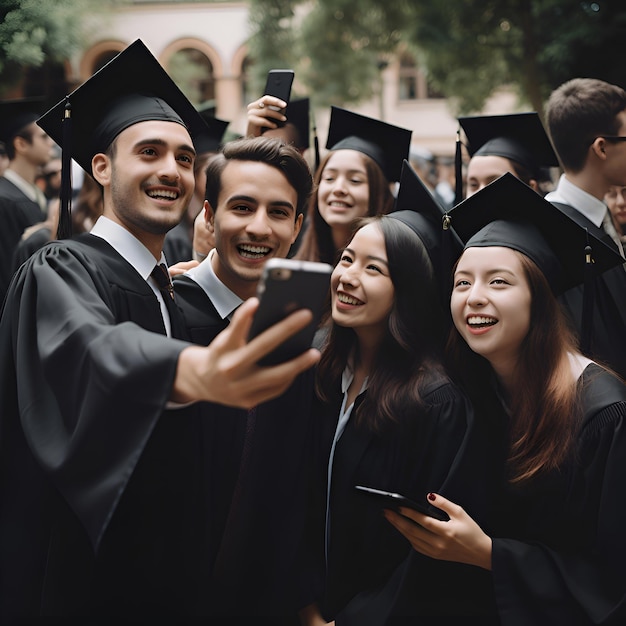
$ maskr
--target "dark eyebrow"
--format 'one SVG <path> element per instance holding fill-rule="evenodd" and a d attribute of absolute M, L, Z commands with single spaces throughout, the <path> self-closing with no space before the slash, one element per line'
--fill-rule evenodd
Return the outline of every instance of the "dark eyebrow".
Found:
<path fill-rule="evenodd" d="M 134 146 L 139 147 L 147 145 L 153 145 L 166 146 L 167 142 L 159 138 L 147 138 L 139 141 Z M 195 156 L 196 152 L 193 146 L 188 144 L 182 144 L 178 146 L 178 150 L 188 152 Z"/>
<path fill-rule="evenodd" d="M 388 263 L 385 259 L 372 255 L 367 255 L 366 258 L 372 260 L 377 261 L 384 264 L 384 265 L 388 267 Z M 353 256 L 355 255 L 354 250 L 351 249 L 347 247 L 345 249 L 344 247 L 344 252 L 348 252 L 352 254 Z"/>
<path fill-rule="evenodd" d="M 238 202 L 245 202 L 256 205 L 258 204 L 258 200 L 253 197 L 241 194 L 232 196 L 227 199 L 227 203 Z M 268 202 L 270 207 L 284 207 L 295 211 L 293 204 L 287 201 L 277 200 Z"/>

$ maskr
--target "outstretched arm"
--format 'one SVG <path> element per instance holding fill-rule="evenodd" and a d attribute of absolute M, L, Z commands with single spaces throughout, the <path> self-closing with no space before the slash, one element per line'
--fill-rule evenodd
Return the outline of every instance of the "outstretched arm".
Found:
<path fill-rule="evenodd" d="M 170 399 L 177 402 L 209 401 L 248 409 L 282 394 L 291 384 L 297 375 L 314 365 L 319 358 L 319 351 L 311 349 L 291 360 L 275 366 L 265 367 L 256 364 L 259 360 L 310 322 L 312 313 L 307 310 L 299 310 L 247 343 L 247 338 L 253 316 L 258 306 L 258 299 L 252 297 L 238 309 L 228 327 L 217 336 L 207 347 L 195 346 L 187 347 L 180 353 L 176 375 Z"/>

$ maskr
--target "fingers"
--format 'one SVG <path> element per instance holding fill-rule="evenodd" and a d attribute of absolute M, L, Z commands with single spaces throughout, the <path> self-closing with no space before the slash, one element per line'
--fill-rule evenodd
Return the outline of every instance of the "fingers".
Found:
<path fill-rule="evenodd" d="M 263 129 L 277 129 L 279 122 L 285 122 L 287 119 L 283 112 L 287 104 L 280 99 L 273 96 L 265 95 L 262 98 L 249 104 L 247 108 L 247 116 L 248 120 L 247 131 L 247 136 L 258 136 L 263 133 Z"/>
<path fill-rule="evenodd" d="M 276 97 L 268 95 L 264 95 L 259 99 L 247 105 L 248 113 L 253 112 L 258 115 L 264 108 L 274 112 L 279 111 L 287 107 L 287 103 Z"/>
<path fill-rule="evenodd" d="M 188 261 L 182 261 L 175 264 L 171 266 L 169 266 L 168 270 L 171 277 L 184 274 L 187 271 L 198 265 L 198 261 L 194 260 Z"/>

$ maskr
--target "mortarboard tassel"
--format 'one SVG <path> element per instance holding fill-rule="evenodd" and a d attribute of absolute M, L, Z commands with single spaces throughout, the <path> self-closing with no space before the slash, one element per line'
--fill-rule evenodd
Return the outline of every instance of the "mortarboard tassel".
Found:
<path fill-rule="evenodd" d="M 588 356 L 591 346 L 591 340 L 593 325 L 593 310 L 595 295 L 594 287 L 593 264 L 592 249 L 588 241 L 585 250 L 585 261 L 582 310 L 581 337 L 581 352 Z"/>
<path fill-rule="evenodd" d="M 455 156 L 455 205 L 459 204 L 463 199 L 463 189 L 462 166 L 462 151 L 460 134 L 460 130 L 457 130 Z"/>
<path fill-rule="evenodd" d="M 71 156 L 72 152 L 71 139 L 71 105 L 69 101 L 69 97 L 66 97 L 62 127 L 62 164 L 61 179 L 59 219 L 57 231 L 57 239 L 65 239 L 72 236 L 71 208 L 72 191 L 71 170 Z"/>
<path fill-rule="evenodd" d="M 313 135 L 314 143 L 314 155 L 315 161 L 314 163 L 315 167 L 314 172 L 317 172 L 320 164 L 320 155 L 319 142 L 315 120 L 313 115 L 311 113 Z"/>

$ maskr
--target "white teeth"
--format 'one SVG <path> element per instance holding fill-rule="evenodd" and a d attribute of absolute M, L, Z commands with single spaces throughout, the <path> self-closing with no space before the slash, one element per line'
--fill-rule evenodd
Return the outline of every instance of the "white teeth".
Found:
<path fill-rule="evenodd" d="M 150 197 L 154 198 L 175 199 L 178 197 L 178 192 L 173 190 L 172 191 L 166 190 L 150 190 L 146 192 Z"/>
<path fill-rule="evenodd" d="M 271 250 L 271 248 L 264 246 L 256 246 L 245 244 L 237 246 L 242 256 L 250 258 L 256 258 L 267 255 Z"/>
<path fill-rule="evenodd" d="M 345 304 L 354 305 L 359 305 L 363 304 L 361 301 L 353 297 L 346 294 L 340 293 L 337 294 L 337 299 L 341 302 Z"/>
<path fill-rule="evenodd" d="M 347 203 L 335 201 L 333 201 L 329 203 L 330 206 L 340 208 L 349 208 L 350 204 L 349 206 Z"/>
<path fill-rule="evenodd" d="M 493 325 L 497 323 L 496 319 L 490 317 L 478 316 L 469 316 L 466 322 L 470 325 Z"/>

